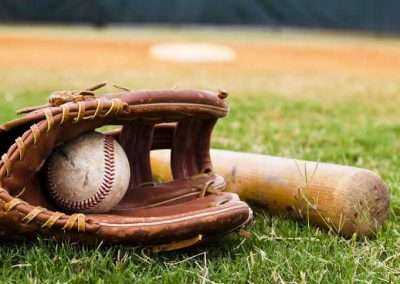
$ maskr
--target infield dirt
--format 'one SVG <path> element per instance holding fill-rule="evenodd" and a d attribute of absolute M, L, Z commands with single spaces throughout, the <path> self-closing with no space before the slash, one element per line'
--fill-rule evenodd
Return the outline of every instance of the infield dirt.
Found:
<path fill-rule="evenodd" d="M 330 89 L 344 81 L 352 80 L 356 85 L 361 82 L 371 84 L 386 82 L 392 84 L 400 80 L 400 40 L 394 39 L 377 40 L 371 37 L 355 36 L 340 36 L 333 34 L 310 34 L 287 32 L 250 32 L 250 37 L 245 29 L 227 33 L 221 32 L 210 32 L 191 30 L 184 32 L 172 29 L 163 31 L 148 29 L 142 31 L 125 29 L 123 34 L 116 29 L 97 30 L 85 28 L 85 32 L 77 32 L 78 28 L 61 29 L 57 28 L 28 28 L 24 29 L 2 27 L 0 31 L 0 72 L 3 88 L 20 88 L 21 83 L 40 85 L 45 89 L 54 87 L 48 82 L 54 82 L 54 86 L 75 87 L 85 82 L 108 79 L 136 88 L 161 87 L 198 87 L 227 88 L 236 91 L 246 90 L 248 94 L 255 90 L 269 89 L 273 83 L 274 89 L 286 93 L 307 91 L 307 86 L 311 85 L 317 88 L 321 84 Z M 215 43 L 231 48 L 236 53 L 236 60 L 229 62 L 199 63 L 182 63 L 164 62 L 153 58 L 148 50 L 156 44 L 177 41 Z M 244 82 L 239 82 L 241 78 L 246 78 Z M 353 91 L 357 92 L 360 84 Z"/>

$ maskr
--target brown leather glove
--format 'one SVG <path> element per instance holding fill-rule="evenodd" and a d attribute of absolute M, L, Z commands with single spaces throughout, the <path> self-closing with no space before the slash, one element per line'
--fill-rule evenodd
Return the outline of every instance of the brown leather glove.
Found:
<path fill-rule="evenodd" d="M 90 89 L 82 92 L 58 92 L 51 96 L 49 105 L 24 110 L 25 116 L 0 125 L 0 152 L 2 156 L 0 166 L 0 238 L 11 239 L 40 236 L 89 242 L 96 241 L 151 246 L 156 250 L 171 250 L 189 246 L 209 237 L 214 237 L 240 228 L 252 218 L 252 210 L 236 194 L 224 192 L 225 180 L 213 172 L 209 153 L 211 132 L 218 118 L 227 115 L 226 94 L 192 90 L 139 91 L 135 92 L 126 91 L 116 94 L 95 97 Z M 122 125 L 121 129 L 111 133 L 123 147 L 131 164 L 131 179 L 128 191 L 122 201 L 111 211 L 104 214 L 69 214 L 56 207 L 49 198 L 43 183 L 41 168 L 54 149 L 86 132 L 105 125 Z M 171 149 L 171 169 L 175 180 L 167 183 L 154 183 L 149 158 L 151 149 Z"/>

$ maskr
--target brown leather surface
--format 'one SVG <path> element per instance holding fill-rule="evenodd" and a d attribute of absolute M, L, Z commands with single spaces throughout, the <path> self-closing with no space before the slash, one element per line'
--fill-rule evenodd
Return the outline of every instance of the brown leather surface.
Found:
<path fill-rule="evenodd" d="M 40 235 L 64 239 L 87 241 L 103 241 L 141 244 L 152 244 L 189 239 L 198 235 L 209 236 L 228 232 L 237 229 L 249 221 L 252 215 L 250 208 L 234 194 L 223 192 L 225 184 L 222 178 L 213 173 L 209 152 L 211 132 L 218 118 L 226 116 L 228 108 L 225 98 L 211 92 L 192 90 L 167 90 L 163 91 L 149 91 L 127 92 L 100 97 L 95 97 L 79 102 L 68 102 L 63 105 L 41 108 L 0 126 L 1 155 L 5 154 L 0 165 L 0 187 L 4 189 L 0 194 L 0 237 L 7 238 L 34 237 Z M 112 211 L 104 214 L 88 214 L 84 216 L 84 232 L 79 232 L 79 221 L 67 212 L 56 220 L 51 227 L 46 227 L 46 223 L 59 210 L 48 197 L 43 182 L 41 171 L 47 159 L 54 149 L 86 132 L 105 125 L 121 125 L 121 129 L 113 133 L 124 149 L 131 164 L 131 182 L 126 196 Z M 175 180 L 164 184 L 157 184 L 153 181 L 150 163 L 150 150 L 159 148 L 171 148 L 171 167 Z M 15 205 L 15 196 L 22 192 L 19 197 L 22 201 Z"/>

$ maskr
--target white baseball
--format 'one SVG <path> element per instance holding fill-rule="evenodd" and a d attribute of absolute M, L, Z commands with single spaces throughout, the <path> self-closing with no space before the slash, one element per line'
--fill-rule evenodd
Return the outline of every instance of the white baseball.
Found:
<path fill-rule="evenodd" d="M 109 211 L 121 201 L 128 188 L 130 180 L 130 168 L 128 159 L 124 151 L 118 142 L 111 136 L 104 135 L 97 132 L 91 132 L 81 136 L 67 144 L 57 149 L 48 160 L 46 175 L 47 187 L 50 195 L 56 204 L 60 207 L 72 212 L 99 213 Z"/>

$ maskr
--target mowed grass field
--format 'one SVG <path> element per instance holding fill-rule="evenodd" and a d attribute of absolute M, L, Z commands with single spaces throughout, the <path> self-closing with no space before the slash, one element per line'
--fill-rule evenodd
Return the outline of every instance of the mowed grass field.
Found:
<path fill-rule="evenodd" d="M 99 245 L 92 248 L 78 243 L 58 243 L 48 240 L 0 244 L 0 283 L 174 283 L 399 283 L 400 279 L 400 194 L 399 190 L 400 182 L 400 116 L 398 110 L 400 103 L 400 38 L 379 38 L 347 34 L 263 30 L 259 29 L 177 28 L 112 28 L 97 30 L 85 27 L 0 27 L 0 121 L 13 119 L 15 110 L 28 105 L 44 103 L 49 93 L 57 89 L 80 89 L 105 80 L 134 89 L 167 88 L 198 88 L 214 90 L 225 89 L 230 93 L 230 114 L 218 123 L 213 138 L 213 147 L 352 165 L 376 170 L 386 180 L 391 192 L 390 220 L 382 230 L 368 238 L 355 236 L 347 239 L 326 230 L 259 212 L 248 228 L 252 236 L 246 240 L 237 234 L 231 234 L 215 242 L 173 253 L 150 254 L 142 248 Z M 204 42 L 222 44 L 234 49 L 238 60 L 228 63 L 186 64 L 157 61 L 150 56 L 148 50 L 154 44 L 164 42 Z"/>

